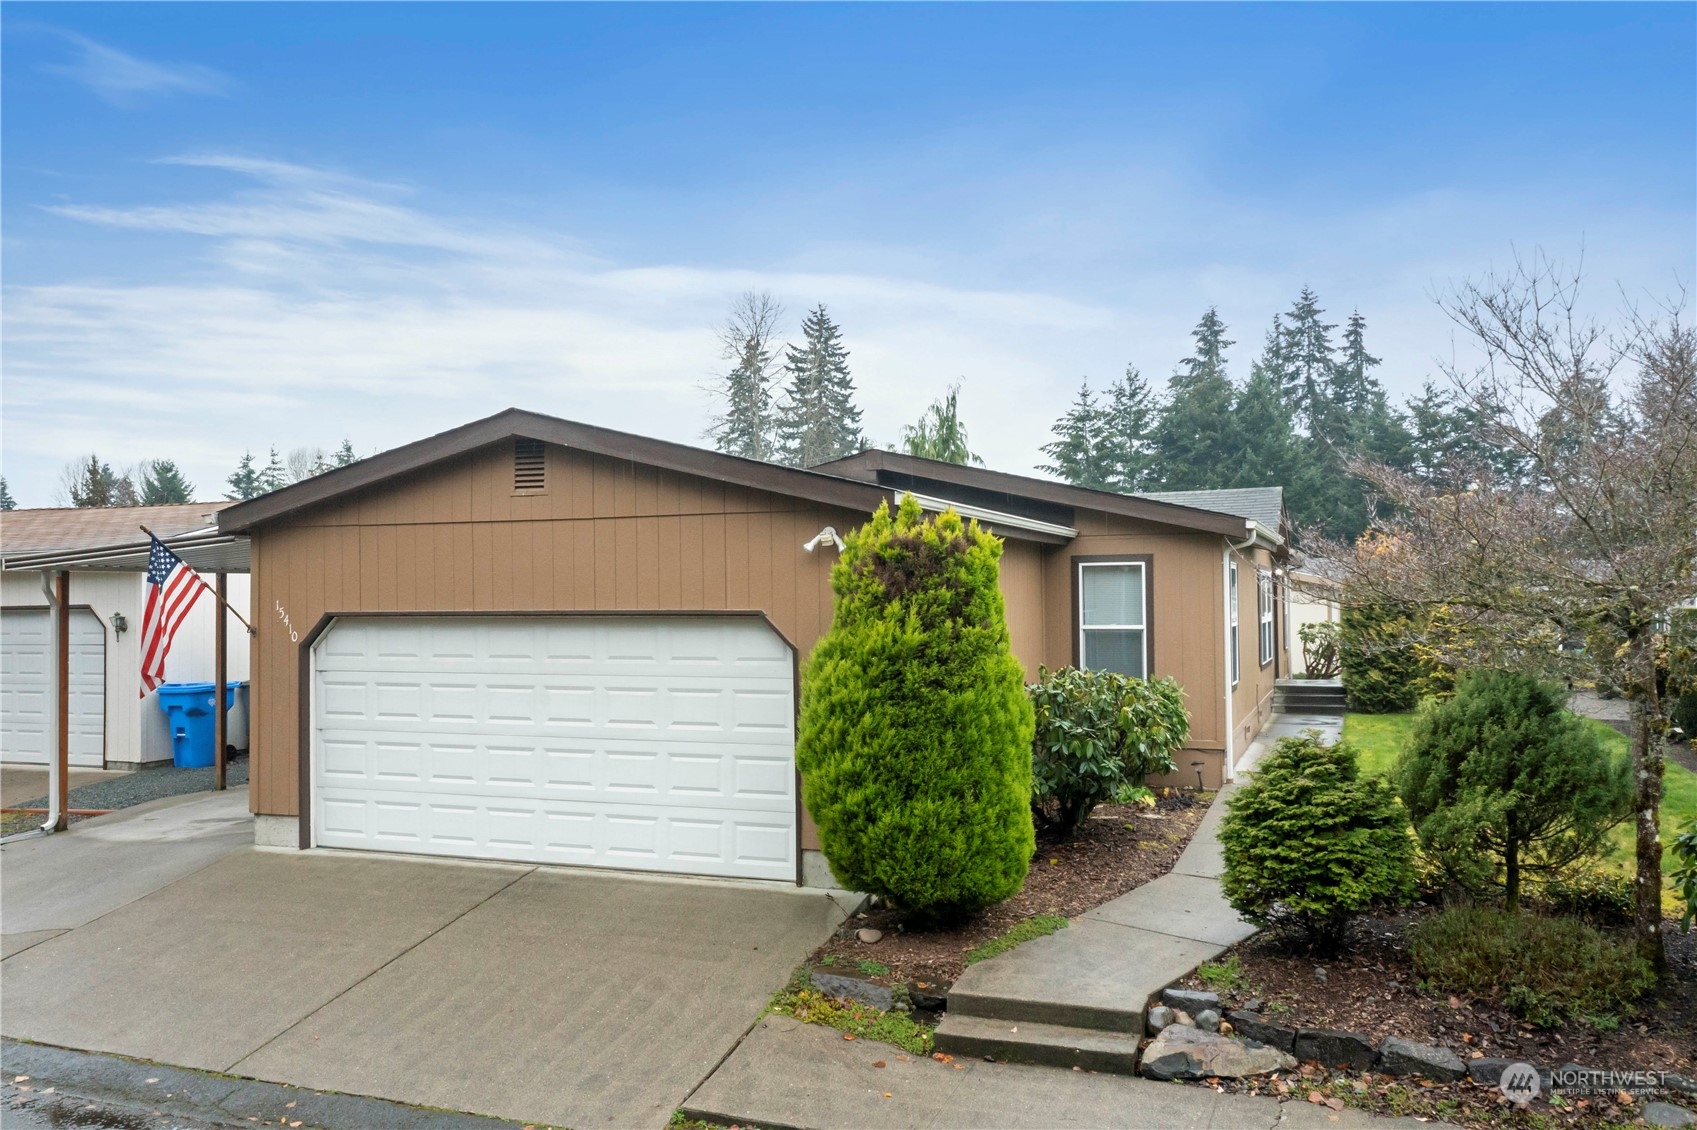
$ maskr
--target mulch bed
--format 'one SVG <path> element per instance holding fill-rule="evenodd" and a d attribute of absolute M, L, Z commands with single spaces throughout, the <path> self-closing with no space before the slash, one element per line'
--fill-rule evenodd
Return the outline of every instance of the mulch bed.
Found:
<path fill-rule="evenodd" d="M 1222 960 L 1237 957 L 1246 982 L 1234 991 L 1221 993 L 1229 1009 L 1259 997 L 1269 1020 L 1287 1027 L 1333 1028 L 1361 1033 L 1377 1043 L 1388 1034 L 1451 1049 L 1464 1060 L 1482 1055 L 1520 1060 L 1555 1069 L 1569 1063 L 1593 1068 L 1671 1072 L 1697 1078 L 1697 933 L 1682 934 L 1670 919 L 1664 926 L 1671 977 L 1614 1031 L 1599 1031 L 1580 1021 L 1550 1030 L 1533 1028 L 1494 1001 L 1422 989 L 1403 938 L 1405 929 L 1430 909 L 1361 919 L 1354 927 L 1345 955 L 1332 961 L 1313 958 L 1276 932 L 1265 932 L 1234 946 Z M 1495 1090 L 1466 1083 L 1428 1086 L 1378 1076 L 1367 1082 L 1322 1071 L 1313 1082 L 1328 1096 L 1339 1095 L 1369 1109 L 1435 1113 L 1466 1125 L 1498 1125 L 1507 1112 Z M 1539 1101 L 1533 1109 L 1564 1121 L 1629 1121 L 1637 1116 L 1635 1104 L 1595 1098 L 1584 1107 L 1558 1111 Z M 1660 1095 L 1660 1099 L 1692 1107 L 1692 1097 Z M 1400 1092 L 1391 1103 L 1380 1088 L 1394 1086 Z M 1310 1083 L 1291 1078 L 1287 1085 L 1305 1088 Z M 1194 974 L 1184 984 L 1204 987 Z"/>
<path fill-rule="evenodd" d="M 873 978 L 884 985 L 901 981 L 950 982 L 963 971 L 967 952 L 1036 914 L 1075 917 L 1169 871 L 1199 824 L 1213 795 L 1164 790 L 1153 809 L 1101 806 L 1073 841 L 1055 841 L 1039 834 L 1037 849 L 1022 892 L 964 924 L 948 929 L 909 928 L 898 912 L 884 905 L 850 918 L 813 956 L 814 964 L 834 957 L 836 965 L 849 968 L 868 958 L 890 968 L 888 973 Z M 855 933 L 867 926 L 882 931 L 883 937 L 873 944 L 861 943 Z"/>

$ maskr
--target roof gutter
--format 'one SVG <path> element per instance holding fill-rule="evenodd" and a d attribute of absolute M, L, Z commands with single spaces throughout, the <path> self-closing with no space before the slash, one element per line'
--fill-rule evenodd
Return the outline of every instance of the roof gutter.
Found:
<path fill-rule="evenodd" d="M 963 518 L 974 519 L 990 525 L 1045 535 L 1069 542 L 1079 536 L 1076 528 L 961 503 L 938 497 L 902 490 L 901 494 L 915 499 L 923 510 L 937 512 L 952 509 Z"/>

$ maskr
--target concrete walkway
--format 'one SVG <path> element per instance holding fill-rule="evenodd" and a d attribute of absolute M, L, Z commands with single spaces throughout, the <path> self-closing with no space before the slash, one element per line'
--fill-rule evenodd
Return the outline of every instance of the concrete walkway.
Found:
<path fill-rule="evenodd" d="M 946 1052 L 1057 1066 L 1128 1072 L 1134 1070 L 1147 1004 L 1165 988 L 1256 931 L 1230 907 L 1218 889 L 1223 863 L 1217 832 L 1235 784 L 1222 789 L 1171 871 L 1089 912 L 1067 929 L 1026 943 L 1006 955 L 968 967 L 950 991 L 948 1012 L 937 1030 L 937 1047 Z M 1338 716 L 1277 716 L 1244 756 L 1238 773 L 1241 778 L 1279 737 L 1317 730 L 1330 742 L 1342 732 Z"/>
<path fill-rule="evenodd" d="M 713 1076 L 682 1104 L 687 1116 L 715 1122 L 809 1130 L 960 1130 L 985 1127 L 1025 1130 L 1074 1127 L 1178 1130 L 1329 1127 L 1411 1129 L 1425 1124 L 1409 1119 L 1386 1119 L 1347 1109 L 1337 1112 L 1305 1102 L 1219 1093 L 1207 1087 L 1154 1082 L 1135 1077 L 961 1059 L 952 1064 L 905 1056 L 887 1044 L 844 1040 L 838 1031 L 780 1016 L 764 1018 Z"/>
<path fill-rule="evenodd" d="M 228 845 L 222 826 L 230 819 L 249 837 L 244 797 L 207 794 L 98 818 L 73 832 L 4 847 L 6 958 L 0 963 L 1 1031 L 16 1039 L 397 1102 L 570 1127 L 658 1127 L 733 1048 L 774 991 L 843 918 L 824 892 L 763 884 L 735 884 L 332 852 L 277 852 Z"/>

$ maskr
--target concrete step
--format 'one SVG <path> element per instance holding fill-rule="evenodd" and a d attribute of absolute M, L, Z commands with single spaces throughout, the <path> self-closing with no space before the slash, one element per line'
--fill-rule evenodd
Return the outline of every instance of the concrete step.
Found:
<path fill-rule="evenodd" d="M 946 1015 L 935 1032 L 935 1050 L 956 1056 L 978 1058 L 989 1057 L 1002 1061 L 1121 1074 L 1136 1074 L 1139 1040 L 1136 1034 L 1109 1032 L 1027 1021 L 1018 1022 L 960 1015 L 952 1011 Z"/>

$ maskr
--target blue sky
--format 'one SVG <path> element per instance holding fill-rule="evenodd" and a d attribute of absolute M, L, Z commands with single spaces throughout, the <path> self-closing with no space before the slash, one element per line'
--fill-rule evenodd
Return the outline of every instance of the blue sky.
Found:
<path fill-rule="evenodd" d="M 22 505 L 50 505 L 70 455 L 92 449 L 118 465 L 168 455 L 212 498 L 244 449 L 396 445 L 511 405 L 696 443 L 710 406 L 702 387 L 720 363 L 712 329 L 739 290 L 770 287 L 791 315 L 824 301 L 843 327 L 871 434 L 885 443 L 957 378 L 974 445 L 995 467 L 1025 471 L 1083 375 L 1103 384 L 1130 363 L 1164 382 L 1202 309 L 1216 304 L 1233 329 L 1235 368 L 1245 371 L 1273 314 L 1311 284 L 1337 322 L 1359 307 L 1393 393 L 1412 392 L 1454 346 L 1432 292 L 1535 248 L 1586 262 L 1598 313 L 1697 280 L 1697 8 L 1690 4 L 1198 5 L 135 5 L 7 3 L 3 36 L 0 465 Z"/>

